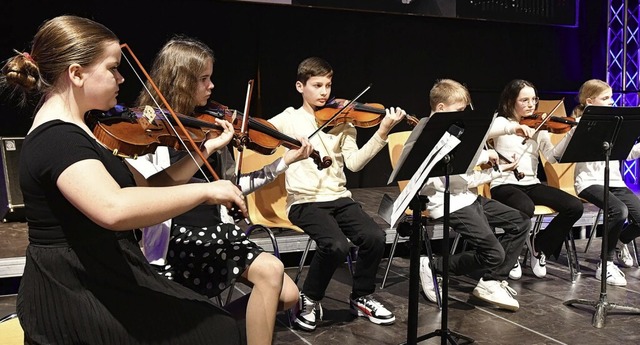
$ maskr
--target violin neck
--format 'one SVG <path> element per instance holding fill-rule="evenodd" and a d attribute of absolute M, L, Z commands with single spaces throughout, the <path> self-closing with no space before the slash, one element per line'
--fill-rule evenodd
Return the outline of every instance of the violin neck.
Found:
<path fill-rule="evenodd" d="M 261 123 L 257 121 L 250 117 L 249 122 L 249 128 L 260 132 L 268 135 L 274 138 L 288 142 L 295 145 L 299 147 L 303 145 L 296 139 L 292 138 Z"/>
<path fill-rule="evenodd" d="M 216 129 L 224 129 L 215 123 L 199 120 L 195 118 L 188 116 L 178 116 L 180 122 L 189 127 L 207 128 Z M 164 115 L 164 119 L 170 122 L 175 125 L 176 121 L 170 116 Z"/>

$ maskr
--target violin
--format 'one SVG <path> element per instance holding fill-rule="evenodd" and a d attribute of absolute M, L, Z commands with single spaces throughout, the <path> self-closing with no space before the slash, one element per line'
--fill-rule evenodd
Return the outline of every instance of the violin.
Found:
<path fill-rule="evenodd" d="M 577 125 L 576 121 L 569 117 L 564 117 L 552 116 L 553 112 L 559 108 L 564 102 L 564 96 L 548 114 L 543 112 L 535 112 L 531 115 L 522 117 L 519 123 L 535 129 L 534 134 L 541 130 L 547 130 L 552 133 L 560 134 L 568 132 L 573 126 Z M 523 146 L 526 142 L 527 138 L 522 141 Z"/>
<path fill-rule="evenodd" d="M 573 126 L 577 125 L 577 122 L 571 117 L 563 117 L 551 115 L 541 112 L 534 112 L 534 114 L 521 118 L 519 123 L 530 127 L 536 129 L 540 127 L 541 130 L 547 130 L 552 133 L 560 134 L 568 132 Z M 547 117 L 549 118 L 546 122 L 542 123 Z"/>
<path fill-rule="evenodd" d="M 386 114 L 384 105 L 377 103 L 366 103 L 352 102 L 345 107 L 348 102 L 343 99 L 334 99 L 328 102 L 322 107 L 316 110 L 314 113 L 318 126 L 322 127 L 327 126 L 336 126 L 345 123 L 352 123 L 355 127 L 370 128 L 378 125 Z M 417 126 L 418 120 L 416 117 L 406 114 L 406 121 L 413 127 Z M 340 112 L 336 117 L 336 111 Z"/>
<path fill-rule="evenodd" d="M 217 137 L 224 129 L 215 123 L 205 123 L 195 122 L 188 116 L 177 114 L 179 119 L 185 126 L 187 133 L 182 134 L 171 128 L 176 122 L 163 111 L 151 107 L 139 108 L 128 108 L 121 105 L 117 106 L 105 112 L 93 110 L 87 113 L 86 118 L 87 124 L 99 142 L 112 151 L 114 155 L 127 158 L 132 158 L 154 152 L 158 146 L 167 146 L 179 150 L 186 150 L 191 148 L 184 146 L 188 136 L 195 142 L 198 147 L 207 139 L 207 134 L 211 132 Z"/>
<path fill-rule="evenodd" d="M 292 149 L 296 149 L 303 146 L 298 140 L 290 137 L 278 131 L 273 124 L 264 119 L 259 118 L 249 117 L 248 129 L 247 135 L 243 136 L 234 137 L 234 146 L 239 147 L 245 147 L 264 155 L 272 155 L 280 145 Z M 231 123 L 236 133 L 241 131 L 241 122 L 243 114 L 215 101 L 210 101 L 208 105 L 203 108 L 198 108 L 199 113 L 194 117 L 198 120 L 209 123 L 214 123 L 216 118 L 225 120 Z M 331 158 L 327 156 L 321 158 L 318 150 L 313 150 L 310 156 L 320 171 L 331 166 L 332 162 Z"/>

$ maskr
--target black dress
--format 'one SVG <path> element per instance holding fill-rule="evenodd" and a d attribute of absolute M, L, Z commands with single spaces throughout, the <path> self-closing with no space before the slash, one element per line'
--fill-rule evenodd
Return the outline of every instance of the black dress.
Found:
<path fill-rule="evenodd" d="M 41 125 L 26 137 L 22 148 L 20 162 L 20 182 L 25 202 L 25 211 L 29 227 L 29 244 L 26 255 L 26 264 L 17 299 L 17 310 L 27 343 L 50 344 L 236 344 L 244 342 L 244 328 L 226 312 L 213 304 L 205 297 L 158 275 L 147 262 L 139 247 L 133 231 L 116 232 L 102 228 L 91 221 L 65 199 L 56 186 L 57 179 L 64 170 L 75 162 L 87 159 L 99 159 L 121 187 L 135 186 L 134 180 L 123 161 L 101 146 L 78 126 L 56 120 Z"/>

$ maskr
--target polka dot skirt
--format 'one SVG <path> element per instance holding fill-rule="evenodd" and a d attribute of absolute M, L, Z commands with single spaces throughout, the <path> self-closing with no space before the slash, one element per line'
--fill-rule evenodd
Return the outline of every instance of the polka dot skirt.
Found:
<path fill-rule="evenodd" d="M 167 265 L 162 273 L 169 278 L 197 292 L 206 295 L 210 298 L 218 295 L 236 281 L 237 277 L 241 275 L 263 249 L 248 239 L 242 230 L 234 224 L 220 224 L 210 227 L 198 227 L 173 224 L 167 256 Z"/>

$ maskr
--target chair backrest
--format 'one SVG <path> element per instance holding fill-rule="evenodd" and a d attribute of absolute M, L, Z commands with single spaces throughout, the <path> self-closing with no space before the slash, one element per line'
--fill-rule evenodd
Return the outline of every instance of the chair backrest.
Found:
<path fill-rule="evenodd" d="M 391 164 L 392 168 L 395 169 L 398 161 L 403 149 L 405 143 L 410 135 L 411 131 L 404 131 L 392 133 L 388 135 L 388 146 Z M 400 190 L 403 190 L 406 185 L 407 185 L 408 181 L 398 181 L 398 183 Z"/>
<path fill-rule="evenodd" d="M 24 334 L 18 319 L 16 316 L 0 323 L 0 344 L 12 345 L 15 344 L 24 344 Z"/>
<path fill-rule="evenodd" d="M 388 135 L 388 146 L 391 165 L 393 169 L 395 169 L 398 161 L 403 149 L 404 145 L 411 133 L 411 131 L 404 131 L 392 133 Z M 401 192 L 405 188 L 409 181 L 405 180 L 403 181 L 398 181 L 398 185 Z M 421 213 L 423 217 L 429 217 L 429 212 L 425 210 Z M 405 213 L 410 213 L 409 208 Z"/>
<path fill-rule="evenodd" d="M 547 178 L 547 185 L 557 188 L 577 197 L 574 186 L 575 178 L 574 174 L 575 170 L 575 163 L 551 163 L 546 160 L 543 155 L 540 155 L 541 164 L 543 165 L 544 171 Z M 555 145 L 561 141 L 564 138 L 565 134 L 556 134 L 550 133 L 551 142 Z"/>
<path fill-rule="evenodd" d="M 286 213 L 286 201 L 287 193 L 285 185 L 285 175 L 281 174 L 272 182 L 258 189 L 246 197 L 247 206 L 250 219 L 254 224 L 259 224 L 271 228 L 286 228 L 301 232 L 303 230 L 292 224 L 289 220 Z M 258 170 L 282 156 L 287 150 L 281 145 L 273 155 L 263 155 L 248 149 L 244 151 L 241 169 L 241 172 L 245 173 Z"/>

